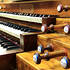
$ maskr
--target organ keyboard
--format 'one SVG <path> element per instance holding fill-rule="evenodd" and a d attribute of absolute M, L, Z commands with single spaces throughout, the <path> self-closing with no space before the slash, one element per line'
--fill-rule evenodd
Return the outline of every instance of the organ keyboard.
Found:
<path fill-rule="evenodd" d="M 0 13 L 0 16 L 3 17 L 14 19 L 19 20 L 31 22 L 42 23 L 42 17 L 49 17 L 53 15 L 45 15 L 33 14 L 29 14 L 25 13 L 27 14 L 23 13 L 18 13 L 8 12 L 6 13 Z"/>
<path fill-rule="evenodd" d="M 16 25 L 18 24 L 13 24 L 0 21 L 0 30 L 5 32 L 9 34 L 18 38 L 20 38 L 20 34 L 24 33 L 33 32 L 41 32 L 38 30 L 27 27 L 23 26 Z"/>
<path fill-rule="evenodd" d="M 13 41 L 9 39 L 5 36 L 0 35 L 0 55 L 10 54 L 13 53 L 18 52 L 23 50 L 20 49 L 20 45 L 16 42 Z M 12 52 L 11 52 L 12 50 L 16 50 Z M 10 53 L 8 53 L 9 51 Z M 17 50 L 19 51 L 16 51 Z"/>

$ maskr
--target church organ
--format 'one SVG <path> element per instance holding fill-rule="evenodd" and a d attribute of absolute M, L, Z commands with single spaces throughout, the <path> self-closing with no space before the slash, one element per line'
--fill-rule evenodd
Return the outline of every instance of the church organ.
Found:
<path fill-rule="evenodd" d="M 16 67 L 16 63 L 17 65 L 18 70 L 39 70 L 40 67 L 40 70 L 47 70 L 45 69 L 55 70 L 59 68 L 59 69 L 64 70 L 64 68 L 66 68 L 70 69 L 69 66 L 70 52 L 69 48 L 70 44 L 69 45 L 70 39 L 69 41 L 70 29 L 70 1 L 58 0 L 24 0 L 13 0 L 9 1 L 7 0 L 3 0 L 0 4 L 0 51 L 1 49 L 0 54 L 1 54 L 0 59 L 0 69 L 3 70 L 14 70 Z M 38 61 L 42 62 L 40 64 L 41 66 L 38 65 L 33 62 L 36 61 L 37 61 L 38 58 L 42 58 L 40 57 L 45 57 L 43 58 L 38 60 Z M 46 57 L 50 59 L 48 61 L 44 60 Z M 34 58 L 33 60 L 33 55 L 35 55 Z M 38 49 L 38 50 L 35 49 L 39 48 Z M 45 55 L 45 56 L 42 55 L 46 54 Z M 61 64 L 59 62 L 60 60 Z M 3 61 L 4 59 L 4 63 Z M 67 64 L 66 62 L 67 60 Z M 2 64 L 4 65 L 1 65 Z"/>

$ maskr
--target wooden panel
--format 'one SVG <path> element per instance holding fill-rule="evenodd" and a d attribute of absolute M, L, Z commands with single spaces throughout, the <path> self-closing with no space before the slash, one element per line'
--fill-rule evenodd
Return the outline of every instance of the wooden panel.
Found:
<path fill-rule="evenodd" d="M 33 5 L 31 4 L 26 5 L 25 3 L 23 7 L 23 4 L 21 4 L 20 6 L 19 4 L 20 11 L 21 13 L 25 12 L 26 13 L 33 13 L 34 11 Z M 22 10 L 22 11 L 21 12 L 21 10 Z"/>
<path fill-rule="evenodd" d="M 16 53 L 19 53 L 23 51 L 24 50 L 19 49 L 17 50 L 13 50 L 5 52 L 2 54 L 0 52 L 0 70 L 12 70 L 16 69 Z"/>
<path fill-rule="evenodd" d="M 53 45 L 54 49 L 55 50 L 59 50 L 64 48 L 67 49 L 69 59 L 70 57 L 70 37 L 68 35 L 58 34 L 41 34 L 43 35 L 38 35 L 38 40 L 37 41 L 38 45 L 42 44 L 45 49 L 48 43 L 49 45 L 49 43 Z"/>
<path fill-rule="evenodd" d="M 56 24 L 67 24 L 65 23 L 70 24 L 70 18 L 56 18 Z"/>
<path fill-rule="evenodd" d="M 63 1 L 65 0 L 56 0 L 58 1 L 54 0 L 49 0 L 51 1 L 47 0 L 43 0 L 45 1 L 36 1 L 32 2 L 34 1 L 30 2 L 25 2 L 11 3 L 5 3 L 0 5 L 4 7 L 2 8 L 6 8 L 5 9 L 1 9 L 0 11 L 4 11 L 17 12 L 31 13 L 43 14 L 56 15 L 63 16 L 67 17 L 65 16 L 70 16 L 70 12 L 69 14 L 70 10 L 66 12 L 64 11 L 60 13 L 57 11 L 57 8 L 58 4 L 62 4 L 63 6 L 68 5 L 69 6 L 70 5 L 70 1 L 68 0 Z M 14 10 L 13 8 L 14 6 Z M 5 5 L 6 5 L 6 6 L 5 7 Z"/>
<path fill-rule="evenodd" d="M 29 1 L 42 1 L 40 0 L 3 0 L 3 2 L 18 2 Z"/>
<path fill-rule="evenodd" d="M 37 47 L 37 35 L 42 33 L 43 32 L 38 33 L 40 32 L 36 33 L 29 33 L 21 34 L 20 37 L 20 42 L 21 48 L 25 51 L 35 50 Z"/>
<path fill-rule="evenodd" d="M 15 54 L 10 54 L 12 55 L 5 55 L 1 56 L 0 54 L 0 70 L 14 70 L 12 69 L 16 68 L 16 58 Z"/>
<path fill-rule="evenodd" d="M 17 54 L 16 58 L 17 57 L 18 70 L 60 70 L 58 69 L 63 70 L 70 70 L 70 68 L 68 69 L 63 69 L 60 64 L 60 61 L 56 60 L 55 58 L 51 59 L 48 61 L 47 61 L 43 59 L 40 64 L 35 64 L 33 61 L 33 57 L 34 53 L 38 52 L 36 51 L 31 51 L 33 52 L 29 52 Z M 18 66 L 20 65 L 19 64 L 24 66 L 22 67 L 23 66 Z"/>
<path fill-rule="evenodd" d="M 56 33 L 52 33 L 50 34 L 42 34 L 37 36 L 37 41 L 38 45 L 42 44 L 45 49 L 47 45 L 48 44 L 49 44 L 51 39 L 57 38 L 61 38 L 65 36 L 66 37 L 65 35 Z"/>
<path fill-rule="evenodd" d="M 66 24 L 70 25 L 70 18 L 56 18 L 56 25 L 61 25 Z M 64 33 L 64 28 L 61 29 L 63 30 L 59 29 L 56 31 L 59 32 L 60 34 L 60 32 Z"/>
<path fill-rule="evenodd" d="M 69 4 L 70 1 L 69 0 L 65 1 L 67 0 L 63 1 L 65 0 L 59 0 L 55 1 L 57 0 L 53 1 L 54 0 L 43 3 L 35 4 L 34 6 L 35 8 L 34 13 L 45 14 L 47 14 L 52 15 L 50 14 L 55 15 L 63 16 L 67 17 L 65 16 L 70 16 L 69 12 L 70 10 L 66 12 L 64 11 L 60 13 L 57 11 L 57 8 L 58 4 L 62 4 L 63 6 L 68 5 L 69 7 L 70 3 Z"/>
<path fill-rule="evenodd" d="M 52 39 L 51 40 L 50 42 L 54 45 L 56 51 L 57 50 L 63 48 L 65 48 L 67 51 L 69 59 L 70 57 L 70 37 L 68 36 L 64 37 L 59 38 L 61 37 L 58 38 Z"/>
<path fill-rule="evenodd" d="M 56 22 L 56 18 L 52 17 L 45 17 L 47 18 L 42 18 L 42 24 L 46 24 L 48 27 L 50 24 L 54 24 L 55 26 Z"/>

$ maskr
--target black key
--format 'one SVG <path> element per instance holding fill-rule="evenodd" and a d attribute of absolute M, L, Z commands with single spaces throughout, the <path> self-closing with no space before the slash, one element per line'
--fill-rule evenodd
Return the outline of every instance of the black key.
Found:
<path fill-rule="evenodd" d="M 29 29 L 28 32 L 35 32 L 35 30 Z"/>
<path fill-rule="evenodd" d="M 9 28 L 11 24 L 8 24 L 8 26 Z"/>
<path fill-rule="evenodd" d="M 39 17 L 42 17 L 44 15 L 40 14 Z"/>
<path fill-rule="evenodd" d="M 35 14 L 35 17 L 39 17 L 39 14 Z"/>
<path fill-rule="evenodd" d="M 17 29 L 20 30 L 21 28 L 21 26 L 17 26 Z"/>
<path fill-rule="evenodd" d="M 16 28 L 17 27 L 14 23 L 12 28 Z"/>
<path fill-rule="evenodd" d="M 0 39 L 0 44 L 3 43 L 2 39 L 1 41 Z"/>
<path fill-rule="evenodd" d="M 19 30 L 24 31 L 25 28 L 24 29 L 23 27 Z"/>
<path fill-rule="evenodd" d="M 19 48 L 18 46 L 9 46 L 8 45 L 7 50 L 11 50 Z"/>
<path fill-rule="evenodd" d="M 18 26 L 17 25 L 13 25 L 13 28 L 16 29 L 17 29 Z"/>
<path fill-rule="evenodd" d="M 28 32 L 29 28 L 25 28 L 24 31 L 24 32 Z"/>
<path fill-rule="evenodd" d="M 6 26 L 9 24 L 5 23 L 1 23 Z"/>
<path fill-rule="evenodd" d="M 4 46 L 12 45 L 14 45 L 10 42 L 5 42 L 1 43 L 1 46 L 6 47 Z"/>
<path fill-rule="evenodd" d="M 24 16 L 26 16 L 26 13 L 24 13 Z"/>
<path fill-rule="evenodd" d="M 39 30 L 33 29 L 29 29 L 28 32 L 41 32 Z"/>
<path fill-rule="evenodd" d="M 0 38 L 0 40 L 5 41 L 5 39 L 4 38 Z"/>
<path fill-rule="evenodd" d="M 23 16 L 25 13 L 22 13 Z"/>
<path fill-rule="evenodd" d="M 27 14 L 28 17 L 30 14 Z"/>
<path fill-rule="evenodd" d="M 8 42 L 10 41 L 3 39 L 5 40 L 1 40 L 4 42 Z"/>
<path fill-rule="evenodd" d="M 11 23 L 9 27 L 13 27 L 13 25 Z"/>
<path fill-rule="evenodd" d="M 5 44 L 1 47 L 6 48 L 9 46 L 14 46 L 14 44 Z"/>
<path fill-rule="evenodd" d="M 25 16 L 28 16 L 27 12 Z"/>
<path fill-rule="evenodd" d="M 24 31 L 25 27 L 26 28 L 28 27 L 21 26 L 20 30 L 23 31 Z"/>

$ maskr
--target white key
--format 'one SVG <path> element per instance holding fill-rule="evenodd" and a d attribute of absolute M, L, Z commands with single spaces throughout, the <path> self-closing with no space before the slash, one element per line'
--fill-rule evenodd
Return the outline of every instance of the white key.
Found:
<path fill-rule="evenodd" d="M 24 32 L 10 27 L 0 24 L 0 30 L 12 35 L 16 37 L 20 38 L 20 34 L 24 33 Z"/>
<path fill-rule="evenodd" d="M 7 49 L 2 47 L 1 49 L 0 47 L 0 54 L 6 52 L 7 50 Z"/>

